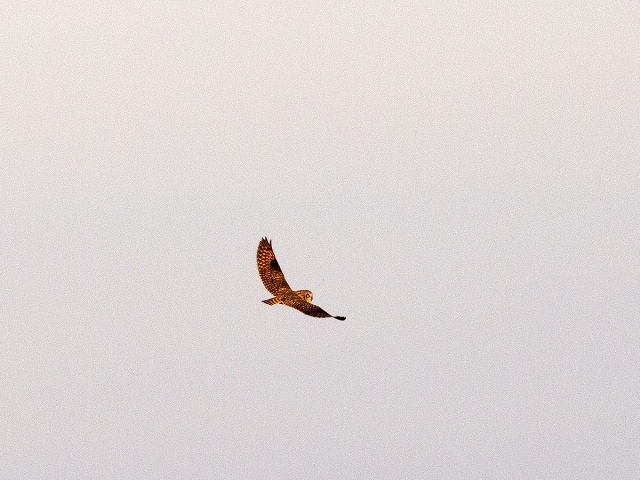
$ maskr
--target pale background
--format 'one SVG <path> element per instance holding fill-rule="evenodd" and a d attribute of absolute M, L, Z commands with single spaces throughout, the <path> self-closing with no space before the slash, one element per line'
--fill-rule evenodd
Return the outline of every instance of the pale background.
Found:
<path fill-rule="evenodd" d="M 188 479 L 192 478 L 417 479 L 638 479 L 640 475 L 640 10 L 638 1 L 384 2 L 370 1 L 191 2 L 172 7 L 163 2 L 4 2 L 0 12 L 0 479 Z M 283 306 L 267 307 L 254 260 L 259 239 L 268 235 L 292 287 L 312 289 L 318 305 L 348 321 L 310 318 Z"/>

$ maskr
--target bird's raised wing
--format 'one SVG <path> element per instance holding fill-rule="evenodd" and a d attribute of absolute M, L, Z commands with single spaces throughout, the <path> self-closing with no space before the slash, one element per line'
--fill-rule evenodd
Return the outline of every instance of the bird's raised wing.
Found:
<path fill-rule="evenodd" d="M 265 237 L 260 240 L 257 252 L 257 265 L 260 277 L 266 289 L 273 295 L 278 295 L 280 290 L 283 288 L 291 290 L 278 263 L 272 248 L 271 242 Z"/>

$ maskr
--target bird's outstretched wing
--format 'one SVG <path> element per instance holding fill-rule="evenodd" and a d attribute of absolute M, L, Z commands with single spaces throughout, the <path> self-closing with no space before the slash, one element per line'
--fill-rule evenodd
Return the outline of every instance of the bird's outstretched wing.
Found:
<path fill-rule="evenodd" d="M 278 263 L 272 248 L 271 242 L 265 237 L 260 240 L 257 252 L 257 265 L 260 277 L 266 289 L 273 295 L 278 295 L 282 288 L 291 290 Z"/>
<path fill-rule="evenodd" d="M 332 317 L 341 320 L 345 320 L 346 317 L 340 316 L 334 316 L 328 313 L 321 308 L 313 304 L 307 302 L 301 301 L 296 301 L 292 302 L 286 302 L 285 304 L 294 308 L 298 310 L 307 315 L 320 318 Z"/>

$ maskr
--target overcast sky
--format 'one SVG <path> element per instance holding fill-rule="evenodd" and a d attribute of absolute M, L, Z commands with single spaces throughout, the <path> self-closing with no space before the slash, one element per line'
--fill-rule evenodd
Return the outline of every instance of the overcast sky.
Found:
<path fill-rule="evenodd" d="M 240 479 L 490 479 L 640 479 L 640 5 L 637 1 L 533 2 L 277 1 L 265 2 L 196 2 L 172 7 L 163 2 L 5 2 L 0 9 L 0 473 L 1 479 Z M 287 307 L 262 304 L 270 296 L 258 278 L 255 255 L 262 236 L 270 238 L 290 285 L 314 291 L 314 303 L 347 321 L 311 318 Z"/>

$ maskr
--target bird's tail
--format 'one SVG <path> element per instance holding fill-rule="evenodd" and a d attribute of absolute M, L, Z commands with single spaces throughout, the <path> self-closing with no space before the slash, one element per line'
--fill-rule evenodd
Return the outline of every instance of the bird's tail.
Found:
<path fill-rule="evenodd" d="M 273 305 L 281 303 L 281 300 L 276 297 L 271 298 L 266 300 L 263 300 L 262 302 L 268 305 Z"/>

